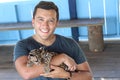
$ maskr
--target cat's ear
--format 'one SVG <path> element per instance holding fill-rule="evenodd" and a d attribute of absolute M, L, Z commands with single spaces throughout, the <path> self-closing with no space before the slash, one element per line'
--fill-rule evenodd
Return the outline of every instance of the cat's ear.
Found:
<path fill-rule="evenodd" d="M 44 51 L 44 47 L 43 47 L 38 48 L 42 51 L 43 49 Z"/>
<path fill-rule="evenodd" d="M 38 49 L 45 50 L 45 46 L 43 46 Z"/>
<path fill-rule="evenodd" d="M 38 48 L 41 50 L 42 50 L 42 47 Z"/>
<path fill-rule="evenodd" d="M 40 53 L 44 50 L 43 49 L 41 46 L 39 49 Z"/>

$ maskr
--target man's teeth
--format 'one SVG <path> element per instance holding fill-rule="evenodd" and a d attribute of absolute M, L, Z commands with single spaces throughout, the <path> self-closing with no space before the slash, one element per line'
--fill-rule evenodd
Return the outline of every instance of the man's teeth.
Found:
<path fill-rule="evenodd" d="M 47 31 L 48 33 L 48 30 L 44 30 L 42 29 L 41 31 L 46 33 Z"/>

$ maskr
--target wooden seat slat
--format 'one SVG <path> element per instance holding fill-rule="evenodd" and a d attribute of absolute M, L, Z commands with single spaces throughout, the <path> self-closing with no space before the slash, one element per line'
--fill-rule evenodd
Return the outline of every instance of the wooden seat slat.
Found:
<path fill-rule="evenodd" d="M 92 26 L 103 25 L 104 23 L 104 19 L 102 18 L 94 18 L 92 19 L 82 19 L 68 20 L 60 20 L 59 23 L 58 27 L 64 28 L 65 27 L 74 27 L 87 26 Z M 0 24 L 0 30 L 16 30 L 29 29 L 33 29 L 31 22 L 20 22 L 16 23 L 8 23 Z"/>

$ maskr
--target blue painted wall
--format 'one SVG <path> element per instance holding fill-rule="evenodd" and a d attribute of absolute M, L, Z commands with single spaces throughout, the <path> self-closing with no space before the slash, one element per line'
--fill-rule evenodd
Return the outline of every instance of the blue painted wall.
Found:
<path fill-rule="evenodd" d="M 120 18 L 119 20 L 120 13 L 119 13 L 120 11 L 118 7 L 120 6 L 120 2 L 119 2 L 120 0 L 77 0 L 77 12 L 78 18 L 92 18 L 96 17 L 103 18 L 106 20 L 105 23 L 104 27 L 103 25 L 103 30 L 104 38 L 110 38 L 108 37 L 113 38 L 120 38 L 120 20 L 119 22 Z M 80 38 L 87 38 L 88 34 L 87 29 L 86 27 L 81 27 L 79 28 Z M 90 6 L 90 13 L 89 10 L 89 4 Z"/>
<path fill-rule="evenodd" d="M 15 7 L 15 5 L 9 4 L 0 4 L 0 23 L 6 23 L 17 22 L 16 12 Z"/>
<path fill-rule="evenodd" d="M 30 0 L 32 1 L 28 0 L 30 1 L 13 2 L 4 3 L 0 3 L 0 23 L 11 23 L 22 22 L 26 22 L 31 21 L 32 17 L 32 14 L 34 7 L 40 0 Z M 34 30 L 13 30 L 11 31 L 0 31 L 0 37 L 3 37 L 1 38 L 0 39 L 0 44 L 8 44 L 15 43 L 19 40 L 26 38 L 34 34 Z M 59 8 L 60 16 L 60 20 L 70 19 L 69 8 L 68 0 L 52 0 L 58 7 Z M 57 28 L 55 32 L 57 34 L 61 34 L 65 36 L 71 37 L 71 32 L 70 28 Z M 52 1 L 50 0 L 45 0 L 48 1 Z"/>
<path fill-rule="evenodd" d="M 117 35 L 117 28 L 118 28 L 120 28 L 120 27 L 119 27 L 120 25 L 118 26 L 117 25 L 118 20 L 117 19 L 118 15 L 116 14 L 119 12 L 118 9 L 118 0 L 111 0 L 109 3 L 109 0 L 106 0 L 105 4 L 106 2 L 106 15 L 107 25 L 106 23 L 107 28 L 105 34 L 105 35 L 112 36 L 110 35 L 115 36 Z"/>
<path fill-rule="evenodd" d="M 77 17 L 80 18 L 92 18 L 97 17 L 104 18 L 106 19 L 106 23 L 103 27 L 103 30 L 104 38 L 107 37 L 115 37 L 119 38 L 120 36 L 120 32 L 119 11 L 118 7 L 120 4 L 119 5 L 119 0 L 76 0 L 76 5 Z M 32 13 L 34 6 L 41 0 L 27 0 L 29 1 L 14 2 L 0 3 L 0 23 L 9 23 L 24 22 L 31 21 L 32 17 Z M 34 34 L 34 30 L 13 30 L 9 31 L 0 31 L 0 44 L 16 43 L 17 41 L 28 37 Z M 66 19 L 70 19 L 69 6 L 68 0 L 46 0 L 48 1 L 52 1 L 56 3 L 54 4 L 57 4 L 59 8 L 60 16 L 60 20 Z M 69 37 L 71 37 L 71 29 L 69 28 L 57 28 L 55 32 L 55 33 L 63 35 Z M 87 29 L 87 27 L 83 27 L 85 26 L 79 28 L 79 35 L 80 39 L 87 39 L 88 34 Z M 90 4 L 90 8 L 89 6 Z"/>

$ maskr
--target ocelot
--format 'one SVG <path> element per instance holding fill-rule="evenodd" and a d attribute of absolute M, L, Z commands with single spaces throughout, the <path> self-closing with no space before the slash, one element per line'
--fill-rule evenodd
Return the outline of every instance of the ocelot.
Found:
<path fill-rule="evenodd" d="M 36 49 L 31 50 L 28 56 L 28 59 L 27 66 L 30 67 L 34 64 L 38 65 L 43 64 L 44 64 L 44 69 L 45 73 L 49 73 L 51 71 L 50 66 L 50 62 L 52 58 L 52 57 L 58 55 L 58 53 L 52 52 L 48 52 L 46 49 L 45 51 L 43 47 L 40 47 L 42 48 Z M 58 66 L 62 68 L 67 71 L 68 71 L 68 66 L 65 64 L 63 63 Z"/>

